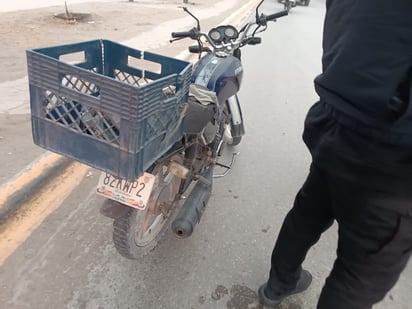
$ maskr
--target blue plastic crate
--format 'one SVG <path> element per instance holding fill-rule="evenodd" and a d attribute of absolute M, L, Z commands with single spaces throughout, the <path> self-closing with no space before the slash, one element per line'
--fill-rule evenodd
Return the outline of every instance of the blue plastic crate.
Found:
<path fill-rule="evenodd" d="M 32 130 L 34 143 L 44 148 L 128 180 L 135 180 L 178 140 L 183 137 L 183 122 L 181 118 L 182 104 L 187 101 L 192 67 L 188 62 L 148 52 L 141 51 L 107 40 L 96 40 L 80 43 L 29 50 L 27 56 L 32 122 Z"/>

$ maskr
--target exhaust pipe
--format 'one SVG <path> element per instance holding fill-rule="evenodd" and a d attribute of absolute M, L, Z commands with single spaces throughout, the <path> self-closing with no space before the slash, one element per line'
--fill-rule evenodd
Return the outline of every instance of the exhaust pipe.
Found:
<path fill-rule="evenodd" d="M 195 225 L 200 222 L 200 219 L 205 209 L 211 194 L 212 187 L 213 171 L 213 167 L 211 167 L 202 175 L 203 180 L 198 180 L 196 184 L 185 201 L 182 207 L 179 211 L 175 219 L 172 224 L 172 228 L 174 233 L 180 238 L 186 238 L 190 236 L 193 232 Z"/>

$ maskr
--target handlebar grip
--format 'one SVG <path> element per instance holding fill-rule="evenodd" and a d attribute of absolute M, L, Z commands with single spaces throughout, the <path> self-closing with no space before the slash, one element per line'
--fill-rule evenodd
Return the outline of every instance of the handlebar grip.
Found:
<path fill-rule="evenodd" d="M 172 32 L 171 35 L 173 38 L 180 38 L 191 37 L 192 33 L 192 31 L 184 31 L 182 32 Z"/>
<path fill-rule="evenodd" d="M 253 38 L 249 38 L 247 42 L 248 45 L 256 45 L 261 44 L 262 40 L 260 37 L 251 37 Z"/>
<path fill-rule="evenodd" d="M 289 15 L 288 14 L 287 10 L 283 10 L 285 11 L 282 11 L 266 16 L 266 21 L 275 20 L 278 18 L 285 16 Z"/>

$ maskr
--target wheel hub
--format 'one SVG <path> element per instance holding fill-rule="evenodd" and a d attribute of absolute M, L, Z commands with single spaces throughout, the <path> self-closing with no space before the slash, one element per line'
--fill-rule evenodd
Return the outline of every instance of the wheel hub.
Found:
<path fill-rule="evenodd" d="M 161 171 L 156 174 L 155 184 L 155 188 L 150 197 L 148 206 L 145 210 L 143 225 L 136 231 L 135 242 L 137 246 L 144 246 L 154 240 L 156 236 L 160 233 L 170 214 L 172 209 L 175 197 L 177 193 L 174 185 L 176 178 L 175 176 L 167 172 L 167 168 L 163 166 Z"/>

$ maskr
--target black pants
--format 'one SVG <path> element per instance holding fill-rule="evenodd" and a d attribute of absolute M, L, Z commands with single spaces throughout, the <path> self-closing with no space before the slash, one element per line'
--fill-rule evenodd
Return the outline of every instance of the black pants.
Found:
<path fill-rule="evenodd" d="M 285 219 L 272 254 L 270 277 L 268 283 L 269 288 L 274 291 L 283 292 L 293 289 L 298 279 L 302 264 L 310 247 L 318 241 L 322 233 L 336 220 L 338 224 L 338 241 L 337 258 L 320 296 L 317 309 L 367 309 L 384 298 L 389 289 L 393 287 L 407 263 L 412 251 L 412 192 L 412 188 L 403 194 L 393 192 L 385 187 L 373 188 L 352 183 L 328 172 L 312 164 L 308 178 L 297 195 L 293 207 Z"/>

